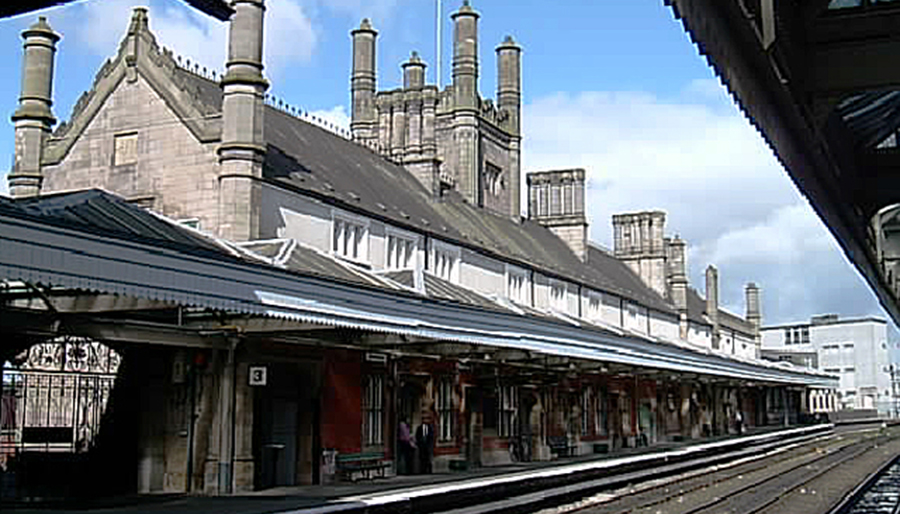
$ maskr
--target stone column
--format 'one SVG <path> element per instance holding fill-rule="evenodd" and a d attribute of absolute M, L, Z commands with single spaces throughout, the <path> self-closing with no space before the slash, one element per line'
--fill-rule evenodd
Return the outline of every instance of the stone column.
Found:
<path fill-rule="evenodd" d="M 264 95 L 269 83 L 262 76 L 264 0 L 234 0 L 235 13 L 231 22 L 229 37 L 229 54 L 225 74 L 221 82 L 223 90 L 222 141 L 218 150 L 220 167 L 219 184 L 219 236 L 234 241 L 245 241 L 255 239 L 259 236 L 260 179 L 262 175 L 262 165 L 266 150 L 263 131 Z"/>

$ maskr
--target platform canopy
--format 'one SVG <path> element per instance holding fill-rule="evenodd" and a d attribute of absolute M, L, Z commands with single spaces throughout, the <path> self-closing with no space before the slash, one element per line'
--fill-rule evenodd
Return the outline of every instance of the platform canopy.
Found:
<path fill-rule="evenodd" d="M 55 336 L 63 326 L 65 333 L 120 344 L 171 344 L 196 347 L 216 347 L 238 337 L 306 332 L 320 342 L 327 333 L 377 334 L 394 336 L 391 351 L 423 351 L 422 344 L 442 355 L 477 354 L 494 362 L 500 358 L 526 364 L 537 362 L 570 368 L 656 370 L 732 381 L 837 388 L 837 376 L 783 364 L 724 355 L 680 341 L 669 341 L 499 302 L 470 298 L 446 284 L 421 291 L 349 266 L 323 254 L 291 253 L 296 259 L 267 259 L 270 243 L 239 246 L 189 228 L 102 191 L 90 190 L 15 200 L 0 198 L 0 357 L 14 355 L 28 347 L 32 338 Z M 290 244 L 272 255 L 284 255 L 294 247 Z M 198 318 L 211 312 L 213 323 Z M 383 346 L 365 346 L 374 350 L 389 350 Z"/>
<path fill-rule="evenodd" d="M 861 272 L 895 322 L 900 322 L 898 299 L 900 243 L 896 234 L 900 233 L 900 150 L 897 133 L 900 123 L 900 2 L 893 0 L 666 0 L 700 51 L 705 56 L 751 122 L 758 128 L 793 180 L 829 228 L 849 258 Z"/>
<path fill-rule="evenodd" d="M 0 18 L 4 18 L 18 15 L 50 7 L 71 3 L 76 0 L 7 0 L 0 4 Z M 185 0 L 183 1 L 198 10 L 221 21 L 227 21 L 234 12 L 228 0 Z M 95 2 L 102 2 L 110 0 L 88 0 Z"/>

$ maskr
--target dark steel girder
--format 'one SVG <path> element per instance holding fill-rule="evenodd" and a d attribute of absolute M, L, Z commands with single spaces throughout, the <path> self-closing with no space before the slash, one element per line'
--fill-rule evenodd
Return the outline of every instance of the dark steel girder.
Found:
<path fill-rule="evenodd" d="M 893 195 L 872 194 L 864 166 L 868 165 L 861 148 L 835 129 L 835 107 L 844 97 L 871 89 L 900 88 L 900 75 L 895 56 L 900 54 L 898 23 L 900 6 L 891 4 L 876 10 L 826 10 L 822 0 L 774 2 L 776 19 L 774 37 L 767 43 L 760 30 L 760 13 L 749 11 L 757 4 L 740 0 L 667 0 L 699 49 L 733 95 L 748 118 L 757 127 L 792 179 L 833 234 L 848 258 L 859 270 L 895 322 L 900 322 L 900 308 L 897 295 L 883 273 L 871 235 L 871 216 L 893 200 Z"/>
<path fill-rule="evenodd" d="M 810 57 L 804 82 L 812 93 L 819 95 L 841 95 L 861 91 L 900 87 L 900 66 L 895 66 L 896 56 L 900 54 L 900 8 L 894 7 L 874 10 L 858 11 L 850 9 L 832 10 L 816 18 L 809 29 L 807 53 Z"/>
<path fill-rule="evenodd" d="M 78 0 L 7 0 L 0 4 L 0 18 L 15 16 L 42 9 L 72 3 Z M 234 12 L 228 0 L 184 0 L 187 4 L 200 11 L 221 21 L 227 21 Z M 102 0 L 91 0 L 97 2 Z"/>

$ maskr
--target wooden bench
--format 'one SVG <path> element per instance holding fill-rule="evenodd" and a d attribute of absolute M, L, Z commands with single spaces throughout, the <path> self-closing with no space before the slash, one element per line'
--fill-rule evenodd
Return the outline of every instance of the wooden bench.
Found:
<path fill-rule="evenodd" d="M 559 457 L 564 457 L 573 456 L 575 449 L 575 445 L 569 445 L 569 440 L 567 436 L 549 436 L 547 439 L 551 452 Z"/>
<path fill-rule="evenodd" d="M 337 469 L 340 476 L 353 482 L 360 478 L 371 479 L 373 476 L 384 477 L 386 469 L 390 468 L 391 464 L 390 461 L 384 459 L 384 454 L 376 452 L 370 452 L 366 453 L 356 453 L 338 454 L 336 458 Z"/>

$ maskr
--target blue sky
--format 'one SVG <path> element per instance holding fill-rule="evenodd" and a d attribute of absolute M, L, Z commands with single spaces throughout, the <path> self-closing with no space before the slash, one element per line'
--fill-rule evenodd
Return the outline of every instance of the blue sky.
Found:
<path fill-rule="evenodd" d="M 611 213 L 659 208 L 668 211 L 668 231 L 688 240 L 691 284 L 703 291 L 703 269 L 712 262 L 720 269 L 721 302 L 736 313 L 743 313 L 743 283 L 753 280 L 762 286 L 764 323 L 803 321 L 811 315 L 830 311 L 847 316 L 885 314 L 760 138 L 732 102 L 662 0 L 528 2 L 500 0 L 472 0 L 480 14 L 481 91 L 484 97 L 495 97 L 494 47 L 509 33 L 524 47 L 523 171 L 582 166 L 589 176 L 587 199 L 593 240 L 609 247 Z M 396 88 L 400 83 L 400 63 L 415 49 L 429 65 L 429 82 L 434 82 L 435 0 L 267 0 L 266 73 L 272 83 L 271 93 L 291 104 L 346 126 L 349 98 L 350 30 L 368 16 L 378 31 L 378 88 Z M 133 5 L 150 6 L 150 25 L 160 43 L 207 68 L 223 69 L 227 26 L 189 9 L 179 0 L 88 0 L 43 12 L 63 38 L 59 46 L 54 94 L 56 118 L 65 120 L 78 96 L 89 87 L 102 62 L 115 54 Z M 37 15 L 0 20 L 0 45 L 9 50 L 0 54 L 0 114 L 14 112 L 19 91 L 21 47 L 20 33 Z M 443 0 L 443 84 L 450 80 L 451 26 L 449 16 L 462 0 Z M 13 147 L 9 118 L 0 134 L 0 170 L 8 170 Z"/>

